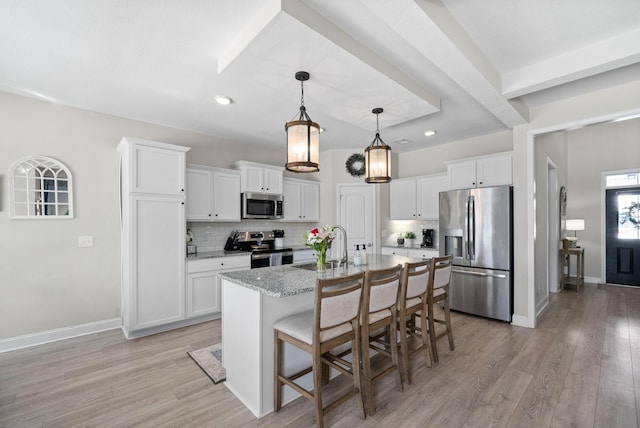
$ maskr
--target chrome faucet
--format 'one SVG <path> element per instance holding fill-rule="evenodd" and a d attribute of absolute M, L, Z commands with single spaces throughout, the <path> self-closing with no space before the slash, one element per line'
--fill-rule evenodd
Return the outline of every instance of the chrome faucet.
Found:
<path fill-rule="evenodd" d="M 343 227 L 339 225 L 336 225 L 332 227 L 335 229 L 339 229 L 342 233 L 343 241 L 343 245 L 344 249 L 343 256 L 339 261 L 339 266 L 344 264 L 346 266 L 348 262 L 348 258 L 347 239 L 347 235 L 346 231 Z"/>

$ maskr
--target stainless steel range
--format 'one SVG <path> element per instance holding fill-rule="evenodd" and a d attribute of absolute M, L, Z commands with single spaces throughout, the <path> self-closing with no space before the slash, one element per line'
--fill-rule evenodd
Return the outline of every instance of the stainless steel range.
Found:
<path fill-rule="evenodd" d="M 289 264 L 293 264 L 293 252 L 292 248 L 276 248 L 275 243 L 276 241 L 274 231 L 258 231 L 240 232 L 234 231 L 230 236 L 224 249 L 228 251 L 251 252 L 251 268 L 257 268 Z"/>

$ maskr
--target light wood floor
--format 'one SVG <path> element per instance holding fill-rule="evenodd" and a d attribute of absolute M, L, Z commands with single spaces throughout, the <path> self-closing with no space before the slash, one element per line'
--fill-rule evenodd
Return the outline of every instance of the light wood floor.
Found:
<path fill-rule="evenodd" d="M 414 359 L 414 383 L 401 392 L 397 391 L 391 375 L 377 385 L 378 414 L 363 421 L 357 415 L 353 399 L 325 417 L 328 426 L 345 427 L 485 427 L 492 426 L 569 427 L 637 427 L 640 407 L 640 289 L 587 285 L 580 293 L 569 291 L 553 295 L 535 330 L 458 314 L 452 316 L 456 350 L 450 353 L 445 339 L 439 346 L 440 364 L 434 369 L 426 368 L 421 356 Z M 304 427 L 314 425 L 314 412 L 310 402 L 301 398 L 278 412 L 257 421 L 222 384 L 214 385 L 187 355 L 187 351 L 218 342 L 220 338 L 220 322 L 216 321 L 127 342 L 120 331 L 107 332 L 16 351 L 0 354 L 0 427 L 136 427 L 140 426 L 223 427 Z"/>

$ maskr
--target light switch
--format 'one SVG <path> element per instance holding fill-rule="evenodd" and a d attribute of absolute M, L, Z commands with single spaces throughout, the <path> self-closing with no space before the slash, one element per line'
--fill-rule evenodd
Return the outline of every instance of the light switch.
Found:
<path fill-rule="evenodd" d="M 78 239 L 78 246 L 81 247 L 92 247 L 93 245 L 93 236 L 79 236 Z"/>

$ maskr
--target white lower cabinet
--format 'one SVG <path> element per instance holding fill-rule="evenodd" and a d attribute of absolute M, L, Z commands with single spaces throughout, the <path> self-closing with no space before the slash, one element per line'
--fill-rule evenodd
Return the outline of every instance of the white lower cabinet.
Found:
<path fill-rule="evenodd" d="M 408 255 L 408 249 L 404 248 L 390 247 L 382 247 L 381 250 L 381 254 L 386 255 L 394 255 L 407 257 Z"/>
<path fill-rule="evenodd" d="M 408 249 L 408 256 L 411 257 L 424 259 L 428 259 L 439 256 L 439 251 L 435 249 L 426 248 L 422 248 L 418 249 L 414 248 L 412 249 Z"/>
<path fill-rule="evenodd" d="M 317 252 L 313 249 L 305 249 L 301 250 L 295 250 L 293 253 L 293 264 L 298 264 L 312 262 L 316 262 L 317 258 Z"/>
<path fill-rule="evenodd" d="M 195 317 L 220 313 L 221 309 L 220 283 L 219 274 L 223 272 L 250 269 L 251 262 L 250 255 L 243 255 L 193 260 L 187 261 L 186 314 L 186 319 Z"/>

